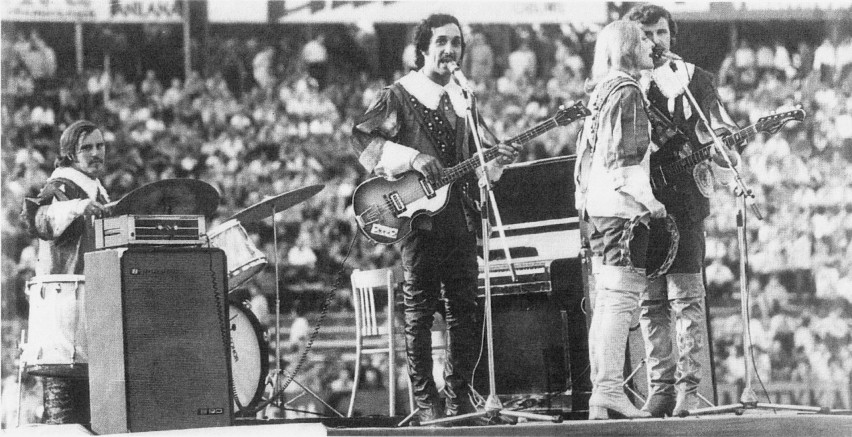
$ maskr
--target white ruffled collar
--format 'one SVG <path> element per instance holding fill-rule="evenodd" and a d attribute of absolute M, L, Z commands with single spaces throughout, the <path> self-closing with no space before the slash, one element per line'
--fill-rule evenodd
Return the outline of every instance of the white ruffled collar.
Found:
<path fill-rule="evenodd" d="M 454 112 L 460 117 L 464 117 L 467 104 L 460 86 L 451 80 L 447 85 L 442 86 L 434 82 L 420 71 L 412 71 L 397 81 L 406 89 L 406 91 L 428 108 L 434 110 L 438 109 L 442 91 L 447 93 L 453 106 Z"/>
<path fill-rule="evenodd" d="M 663 95 L 668 99 L 672 99 L 681 95 L 684 91 L 684 86 L 688 86 L 694 73 L 695 65 L 681 61 L 674 61 L 678 67 L 677 71 L 673 71 L 668 63 L 660 67 L 654 69 L 651 74 L 653 80 L 657 85 Z"/>
<path fill-rule="evenodd" d="M 87 194 L 90 199 L 97 199 L 99 192 L 108 203 L 110 200 L 106 190 L 98 179 L 92 178 L 72 167 L 57 167 L 50 176 L 50 179 L 62 178 L 67 179 L 80 187 Z"/>

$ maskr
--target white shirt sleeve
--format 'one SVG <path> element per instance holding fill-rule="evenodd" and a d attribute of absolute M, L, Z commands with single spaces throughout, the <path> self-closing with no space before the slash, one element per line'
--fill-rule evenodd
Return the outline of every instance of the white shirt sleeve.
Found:
<path fill-rule="evenodd" d="M 420 152 L 412 148 L 390 141 L 386 141 L 383 146 L 381 155 L 379 161 L 374 169 L 375 173 L 380 176 L 395 176 L 407 171 L 412 170 L 411 162 Z"/>
<path fill-rule="evenodd" d="M 56 201 L 46 206 L 45 216 L 54 236 L 59 237 L 77 217 L 82 216 L 86 206 L 88 203 L 88 199 L 74 199 L 66 201 Z"/>

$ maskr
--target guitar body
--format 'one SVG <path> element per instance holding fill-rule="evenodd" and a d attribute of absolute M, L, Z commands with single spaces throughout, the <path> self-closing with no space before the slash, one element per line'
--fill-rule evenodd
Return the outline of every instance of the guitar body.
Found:
<path fill-rule="evenodd" d="M 672 139 L 657 151 L 651 154 L 650 158 L 651 184 L 653 193 L 657 199 L 669 198 L 672 194 L 677 192 L 679 188 L 691 182 L 692 176 L 691 172 L 687 172 L 679 174 L 666 173 L 663 169 L 670 164 L 676 162 L 684 156 L 686 150 L 690 149 L 688 141 L 683 137 L 679 136 Z"/>
<path fill-rule="evenodd" d="M 670 198 L 674 194 L 688 189 L 696 183 L 692 169 L 699 163 L 705 161 L 704 159 L 691 163 L 687 168 L 680 171 L 667 171 L 673 165 L 695 155 L 696 150 L 702 149 L 711 143 L 702 144 L 695 148 L 685 136 L 676 136 L 657 151 L 650 155 L 651 184 L 654 195 L 658 199 Z"/>
<path fill-rule="evenodd" d="M 433 191 L 419 172 L 409 170 L 396 179 L 390 180 L 379 177 L 372 178 L 359 185 L 353 193 L 353 208 L 358 221 L 359 228 L 366 237 L 379 244 L 395 244 L 411 234 L 413 219 L 420 215 L 433 216 L 441 211 L 448 204 L 449 192 L 452 185 L 446 185 Z"/>

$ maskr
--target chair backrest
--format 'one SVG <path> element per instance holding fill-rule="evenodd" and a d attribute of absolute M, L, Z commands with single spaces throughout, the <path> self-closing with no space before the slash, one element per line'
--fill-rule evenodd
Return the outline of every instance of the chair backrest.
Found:
<path fill-rule="evenodd" d="M 401 269 L 397 268 L 385 268 L 365 271 L 355 270 L 351 275 L 351 279 L 353 294 L 353 304 L 356 315 L 356 326 L 359 330 L 361 336 L 374 336 L 387 334 L 385 326 L 380 326 L 377 318 L 375 290 L 379 288 L 386 290 L 388 297 L 388 305 L 392 307 L 388 313 L 388 317 L 392 312 L 394 286 L 402 280 Z"/>

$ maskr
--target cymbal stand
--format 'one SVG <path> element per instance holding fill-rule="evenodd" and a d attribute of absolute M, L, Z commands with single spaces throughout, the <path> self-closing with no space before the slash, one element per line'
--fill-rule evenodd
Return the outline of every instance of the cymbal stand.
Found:
<path fill-rule="evenodd" d="M 543 415 L 505 409 L 497 395 L 494 358 L 493 320 L 492 315 L 490 273 L 489 259 L 491 229 L 489 217 L 489 203 L 494 205 L 494 215 L 501 234 L 508 263 L 513 281 L 517 281 L 503 232 L 503 227 L 490 181 L 485 173 L 483 178 L 486 182 L 480 188 L 484 270 L 485 298 L 484 310 L 485 314 L 487 351 L 488 357 L 489 395 L 483 407 L 477 407 L 477 412 L 428 421 L 420 422 L 422 426 L 440 425 L 480 418 L 492 419 L 504 416 L 511 418 L 524 418 L 528 420 L 547 421 L 557 423 L 562 421 L 561 416 Z M 475 97 L 473 92 L 462 85 L 467 99 L 467 105 L 465 119 L 467 126 L 471 131 L 480 161 L 482 171 L 486 173 L 484 154 L 484 150 L 476 116 Z"/>
<path fill-rule="evenodd" d="M 279 397 L 283 396 L 285 387 L 281 388 L 281 376 L 287 372 L 281 368 L 281 337 L 280 333 L 281 327 L 281 307 L 280 276 L 278 254 L 278 235 L 276 223 L 276 208 L 275 203 L 271 204 L 274 249 L 273 254 L 273 259 L 275 266 L 275 301 L 275 346 L 276 366 L 273 375 L 268 375 L 267 384 L 272 384 L 272 393 L 269 399 L 260 409 L 267 407 L 272 403 L 284 410 L 288 404 L 306 393 L 313 397 L 340 417 L 345 416 L 327 403 L 321 397 L 297 380 L 295 374 L 289 375 L 290 381 L 295 383 L 304 391 L 299 396 L 281 405 Z M 276 400 L 280 402 L 275 404 Z"/>
<path fill-rule="evenodd" d="M 19 366 L 17 376 L 17 391 L 18 389 L 17 398 L 17 411 L 15 424 L 13 428 L 17 428 L 21 425 L 21 421 L 23 401 L 24 369 L 26 365 L 23 352 L 27 339 L 27 330 L 22 328 L 18 352 L 19 350 Z"/>
<path fill-rule="evenodd" d="M 275 345 L 275 375 L 273 379 L 273 399 L 279 393 L 280 385 L 280 375 L 282 374 L 281 363 L 281 349 L 280 345 L 281 339 L 280 333 L 281 327 L 281 321 L 280 278 L 278 252 L 278 241 L 275 205 L 273 203 L 272 210 L 273 242 L 274 246 L 273 255 L 275 275 L 275 334 L 276 338 Z"/>
<path fill-rule="evenodd" d="M 722 142 L 711 127 L 710 123 L 698 104 L 687 84 L 681 83 L 684 93 L 710 134 L 717 152 L 723 157 L 729 168 L 734 172 L 736 185 L 734 192 L 738 201 L 737 225 L 739 256 L 740 290 L 741 317 L 743 328 L 741 335 L 744 347 L 745 384 L 739 402 L 731 405 L 693 409 L 681 414 L 682 417 L 733 412 L 739 415 L 746 409 L 757 409 L 784 410 L 815 413 L 828 413 L 830 409 L 822 407 L 799 406 L 758 402 L 752 383 L 756 371 L 754 367 L 753 348 L 749 328 L 749 311 L 747 226 L 746 215 L 748 202 L 759 221 L 763 219 L 762 215 L 754 202 L 754 193 L 745 184 L 740 173 L 733 164 Z M 678 68 L 675 61 L 669 61 L 670 68 L 676 72 Z"/>

